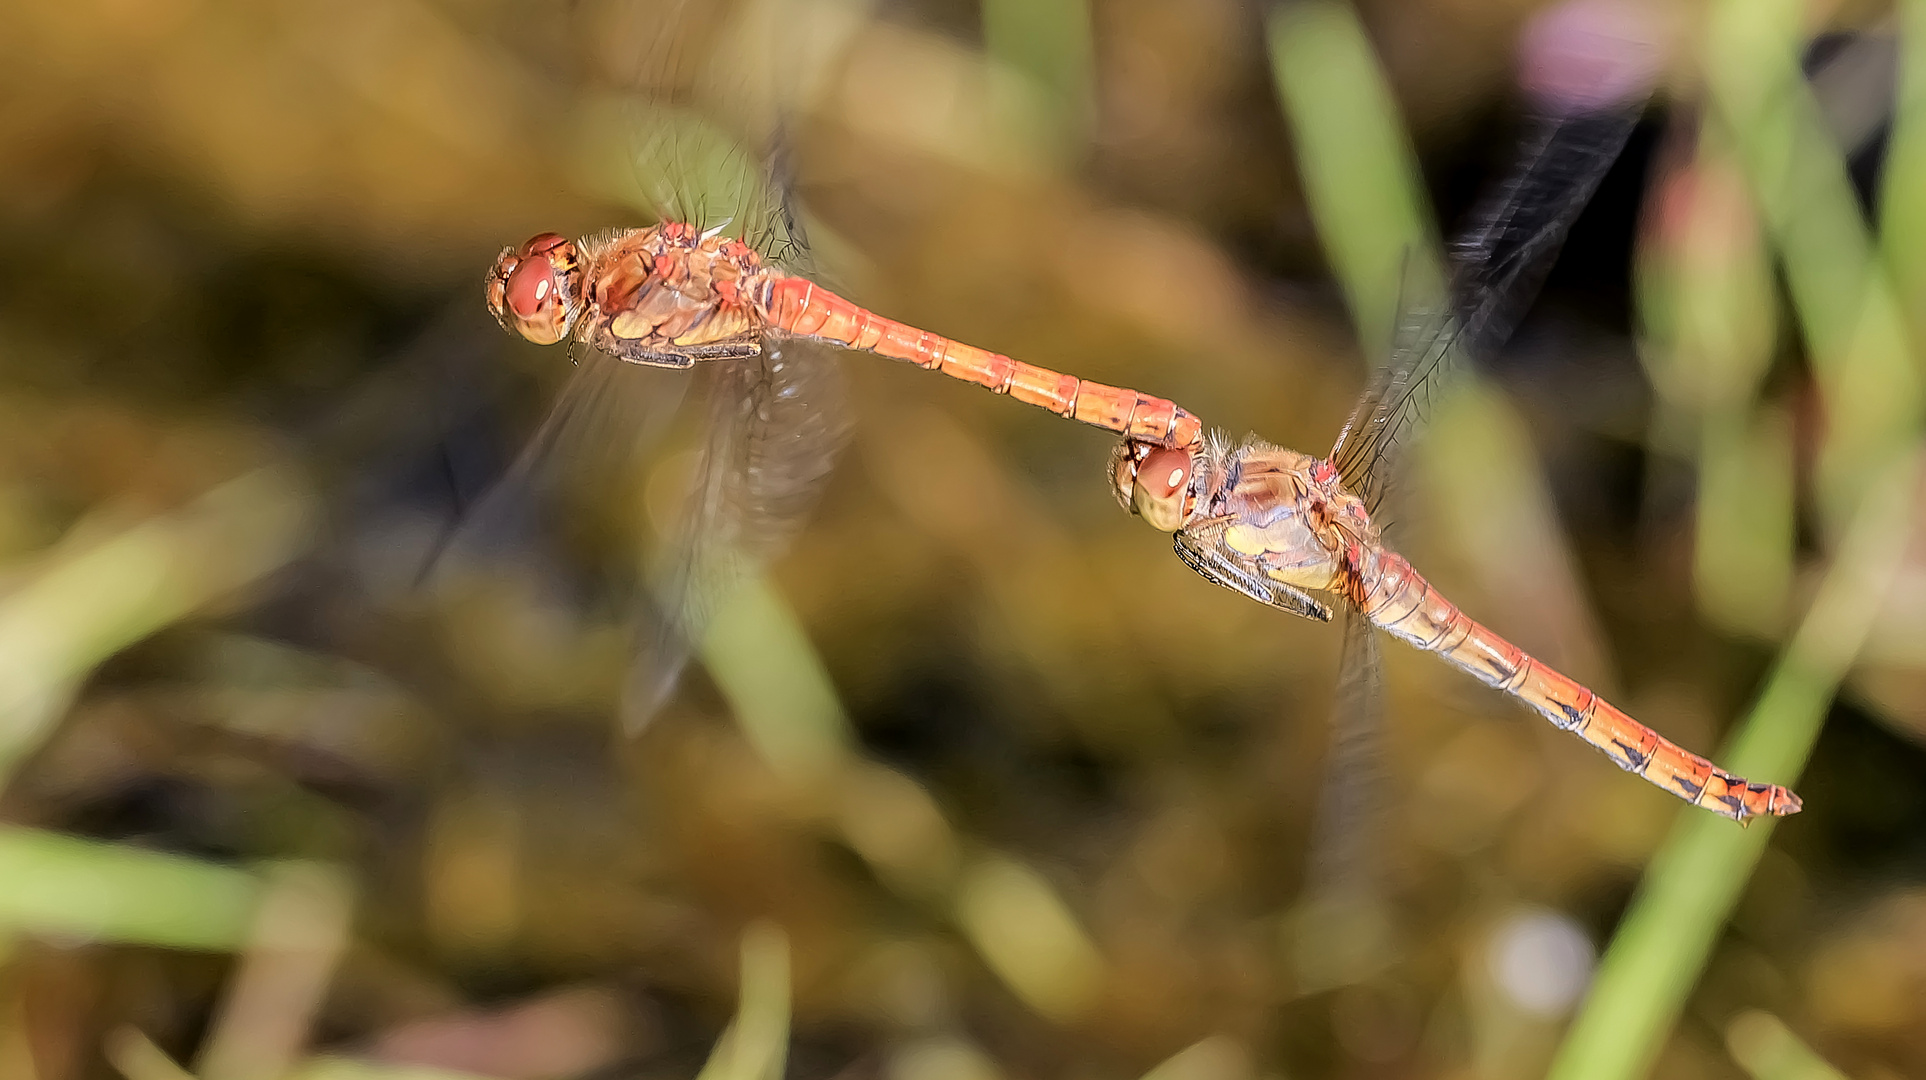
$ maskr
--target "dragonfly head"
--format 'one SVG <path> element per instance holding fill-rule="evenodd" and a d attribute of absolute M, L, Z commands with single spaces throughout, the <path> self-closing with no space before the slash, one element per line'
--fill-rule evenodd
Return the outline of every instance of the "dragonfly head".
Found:
<path fill-rule="evenodd" d="M 538 344 L 553 344 L 566 338 L 582 308 L 581 300 L 582 270 L 578 245 L 557 234 L 545 233 L 535 236 L 520 247 L 503 249 L 484 285 L 489 309 L 503 328 Z"/>
<path fill-rule="evenodd" d="M 1126 438 L 1112 455 L 1112 471 L 1115 494 L 1122 505 L 1160 531 L 1176 532 L 1186 524 L 1195 512 L 1199 487 L 1197 477 L 1201 469 L 1201 454 L 1191 449 L 1166 447 Z"/>

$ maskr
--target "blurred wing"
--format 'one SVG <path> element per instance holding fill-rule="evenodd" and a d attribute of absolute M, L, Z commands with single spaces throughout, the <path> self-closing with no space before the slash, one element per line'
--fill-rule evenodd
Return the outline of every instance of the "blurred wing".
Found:
<path fill-rule="evenodd" d="M 1375 826 L 1384 806 L 1383 747 L 1383 711 L 1380 660 L 1375 626 L 1353 607 L 1346 606 L 1344 638 L 1324 786 L 1320 796 L 1311 851 L 1311 891 L 1329 894 L 1361 892 L 1375 887 L 1373 839 L 1379 833 Z"/>
<path fill-rule="evenodd" d="M 509 564 L 531 572 L 545 568 L 556 553 L 542 550 L 557 522 L 565 521 L 590 501 L 586 494 L 612 492 L 665 433 L 686 392 L 689 377 L 681 372 L 626 363 L 593 349 L 578 349 L 576 367 L 542 422 L 510 467 L 462 512 L 432 552 L 421 577 L 434 588 L 459 580 L 487 580 Z"/>
<path fill-rule="evenodd" d="M 619 139 L 598 130 L 589 137 L 600 145 L 625 148 L 626 154 L 611 177 L 625 197 L 657 221 L 683 221 L 705 229 L 721 224 L 733 237 L 762 228 L 772 203 L 754 139 L 719 115 L 728 94 L 716 85 L 728 83 L 724 58 L 742 5 L 721 0 L 634 0 L 616 5 L 603 32 L 614 55 L 616 88 L 604 123 L 622 128 Z"/>
<path fill-rule="evenodd" d="M 793 272 L 808 272 L 807 248 L 789 192 L 791 187 L 790 131 L 823 86 L 831 67 L 869 16 L 871 1 L 797 3 L 789 0 L 632 0 L 621 5 L 612 38 L 637 42 L 631 62 L 616 65 L 621 122 L 627 134 L 627 195 L 658 221 L 685 221 L 739 238 Z"/>
<path fill-rule="evenodd" d="M 784 548 L 819 495 L 847 435 L 836 358 L 825 349 L 807 342 L 770 342 L 760 357 L 700 365 L 714 382 L 710 389 L 711 414 L 696 478 L 670 543 L 650 568 L 646 622 L 650 638 L 633 671 L 625 711 L 632 727 L 645 722 L 665 701 L 716 610 L 746 577 L 755 573 Z"/>
<path fill-rule="evenodd" d="M 1344 644 L 1323 787 L 1313 821 L 1306 886 L 1294 917 L 1294 956 L 1299 992 L 1311 993 L 1364 982 L 1391 962 L 1400 950 L 1385 891 L 1384 859 L 1377 845 L 1389 787 L 1381 768 L 1383 757 L 1382 700 L 1376 628 L 1354 608 L 1346 606 Z"/>
<path fill-rule="evenodd" d="M 1451 244 L 1453 311 L 1420 311 L 1401 320 L 1390 361 L 1379 372 L 1345 424 L 1330 455 L 1343 481 L 1374 513 L 1382 500 L 1384 481 L 1398 452 L 1428 417 L 1432 400 L 1458 363 L 1474 362 L 1500 349 L 1531 302 L 1572 225 L 1623 148 L 1646 100 L 1642 94 L 1608 111 L 1536 116 L 1531 122 L 1521 157 L 1511 173 L 1472 215 L 1472 226 Z"/>

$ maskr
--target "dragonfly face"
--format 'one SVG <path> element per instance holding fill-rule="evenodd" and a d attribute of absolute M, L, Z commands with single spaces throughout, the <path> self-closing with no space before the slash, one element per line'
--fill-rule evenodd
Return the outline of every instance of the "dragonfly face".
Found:
<path fill-rule="evenodd" d="M 1203 453 L 1181 448 L 1163 447 L 1132 439 L 1123 442 L 1113 454 L 1112 469 L 1115 492 L 1122 505 L 1161 532 L 1175 532 L 1184 527 L 1196 513 L 1199 493 L 1198 477 L 1203 473 Z"/>
<path fill-rule="evenodd" d="M 576 244 L 557 234 L 543 232 L 517 248 L 504 248 L 484 284 L 488 308 L 502 327 L 538 344 L 553 344 L 566 338 L 582 310 L 582 261 Z"/>
<path fill-rule="evenodd" d="M 1231 450 L 1214 437 L 1193 448 L 1170 447 L 1137 439 L 1126 439 L 1113 454 L 1113 488 L 1120 503 L 1161 530 L 1173 532 L 1177 555 L 1206 579 L 1293 614 L 1328 623 L 1332 609 L 1309 592 L 1343 592 L 1348 580 L 1345 558 L 1361 538 L 1374 538 L 1360 502 L 1343 490 L 1330 463 L 1252 439 Z"/>

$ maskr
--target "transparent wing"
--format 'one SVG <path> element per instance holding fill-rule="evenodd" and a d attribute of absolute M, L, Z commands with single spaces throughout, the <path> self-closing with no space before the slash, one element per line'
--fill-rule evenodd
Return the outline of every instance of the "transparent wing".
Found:
<path fill-rule="evenodd" d="M 1472 225 L 1451 244 L 1453 309 L 1414 312 L 1400 322 L 1391 359 L 1378 373 L 1342 429 L 1330 456 L 1345 484 L 1376 512 L 1396 454 L 1429 415 L 1432 399 L 1458 364 L 1491 356 L 1506 341 L 1532 300 L 1571 226 L 1628 140 L 1646 98 L 1642 92 L 1603 111 L 1539 114 L 1531 120 L 1517 165 L 1471 216 Z"/>
<path fill-rule="evenodd" d="M 700 464 L 670 542 L 651 563 L 643 618 L 648 640 L 637 656 L 624 712 L 632 726 L 647 721 L 665 700 L 715 612 L 737 585 L 783 550 L 814 503 L 847 436 L 836 358 L 823 348 L 805 342 L 770 342 L 761 357 L 700 365 L 713 381 L 708 388 L 710 409 Z"/>
<path fill-rule="evenodd" d="M 433 549 L 420 575 L 429 588 L 445 588 L 460 582 L 488 581 L 510 565 L 528 572 L 556 564 L 560 551 L 545 550 L 555 538 L 558 524 L 595 513 L 598 496 L 617 489 L 665 435 L 689 385 L 687 376 L 679 372 L 628 364 L 592 349 L 580 349 L 574 370 L 540 424 L 508 469 L 461 513 Z"/>
<path fill-rule="evenodd" d="M 622 162 L 608 170 L 616 191 L 658 221 L 684 221 L 742 239 L 770 259 L 799 274 L 811 270 L 800 221 L 792 200 L 791 133 L 836 59 L 869 16 L 870 2 L 800 4 L 792 0 L 620 0 L 606 5 L 607 40 L 636 43 L 626 51 L 614 47 L 606 65 L 612 85 L 607 114 L 625 138 L 602 142 L 626 147 Z"/>
<path fill-rule="evenodd" d="M 1374 626 L 1352 607 L 1345 610 L 1345 633 L 1324 783 L 1313 822 L 1306 887 L 1294 919 L 1296 975 L 1301 992 L 1308 993 L 1363 982 L 1386 966 L 1400 949 L 1385 892 L 1384 863 L 1378 843 L 1389 787 L 1380 767 L 1383 760 L 1383 712 L 1377 637 Z"/>
<path fill-rule="evenodd" d="M 1384 803 L 1385 783 L 1381 767 L 1383 759 L 1383 709 L 1380 658 L 1375 626 L 1354 608 L 1347 606 L 1338 686 L 1333 709 L 1330 750 L 1314 828 L 1310 865 L 1312 891 L 1346 893 L 1374 888 L 1376 859 L 1373 844 Z"/>
<path fill-rule="evenodd" d="M 598 161 L 612 190 L 656 221 L 684 221 L 706 229 L 721 225 L 727 234 L 751 241 L 770 230 L 780 201 L 764 168 L 756 133 L 745 130 L 741 94 L 732 92 L 729 55 L 744 5 L 723 0 L 626 0 L 602 6 L 601 20 L 590 20 L 598 37 L 610 43 L 604 56 L 610 92 L 587 138 L 615 155 Z"/>
<path fill-rule="evenodd" d="M 822 65 L 860 24 L 864 5 L 811 4 L 806 20 L 789 0 L 593 0 L 580 12 L 605 92 L 583 115 L 578 138 L 591 181 L 655 221 L 680 221 L 740 238 L 793 273 L 812 269 L 791 191 L 790 118 L 811 96 Z M 831 361 L 811 346 L 768 341 L 761 357 L 700 359 L 691 370 L 667 373 L 681 388 L 695 380 L 706 409 L 696 420 L 697 462 L 679 508 L 660 530 L 662 541 L 638 559 L 630 550 L 625 605 L 635 618 L 637 652 L 624 709 L 633 724 L 652 714 L 672 688 L 713 613 L 733 586 L 783 548 L 813 501 L 843 440 L 841 396 Z M 595 435 L 570 431 L 570 440 L 594 441 Z"/>

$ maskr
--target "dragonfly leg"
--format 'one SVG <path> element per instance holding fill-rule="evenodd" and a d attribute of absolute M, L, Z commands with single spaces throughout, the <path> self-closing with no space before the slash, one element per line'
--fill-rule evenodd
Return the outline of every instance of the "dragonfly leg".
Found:
<path fill-rule="evenodd" d="M 763 349 L 760 344 L 736 342 L 696 346 L 678 347 L 673 351 L 628 348 L 616 354 L 620 359 L 641 365 L 686 370 L 699 361 L 742 359 L 761 355 Z"/>
<path fill-rule="evenodd" d="M 760 342 L 733 342 L 698 346 L 678 347 L 678 353 L 692 361 L 731 359 L 741 359 L 761 355 L 765 349 Z"/>
<path fill-rule="evenodd" d="M 626 352 L 618 357 L 623 361 L 643 366 L 676 369 L 688 369 L 695 363 L 696 357 L 678 353 L 664 353 L 638 350 Z"/>
<path fill-rule="evenodd" d="M 1174 534 L 1174 551 L 1183 562 L 1207 580 L 1275 608 L 1319 622 L 1330 622 L 1333 614 L 1329 608 L 1299 589 L 1252 572 L 1229 559 L 1218 547 L 1186 530 Z"/>

